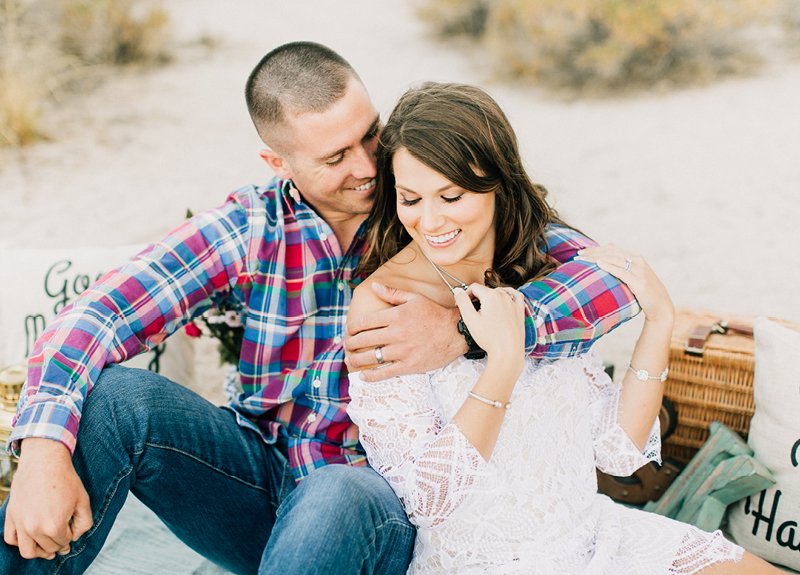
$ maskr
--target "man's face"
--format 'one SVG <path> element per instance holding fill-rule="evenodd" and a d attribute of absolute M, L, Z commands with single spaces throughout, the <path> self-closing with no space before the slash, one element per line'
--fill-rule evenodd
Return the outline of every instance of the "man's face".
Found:
<path fill-rule="evenodd" d="M 375 160 L 380 123 L 379 117 L 360 81 L 352 79 L 345 95 L 327 111 L 287 117 L 290 146 L 284 158 L 285 174 L 278 175 L 290 178 L 306 200 L 327 221 L 368 213 L 372 206 L 376 172 Z"/>

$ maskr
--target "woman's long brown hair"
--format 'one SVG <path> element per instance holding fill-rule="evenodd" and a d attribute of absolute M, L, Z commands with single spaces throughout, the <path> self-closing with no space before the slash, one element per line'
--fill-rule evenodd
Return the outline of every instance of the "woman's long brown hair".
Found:
<path fill-rule="evenodd" d="M 548 255 L 544 228 L 551 223 L 565 225 L 545 200 L 547 190 L 531 182 L 523 167 L 515 134 L 499 105 L 482 89 L 467 85 L 428 82 L 405 93 L 391 114 L 379 140 L 377 164 L 377 185 L 366 241 L 367 248 L 354 275 L 371 274 L 412 240 L 397 217 L 395 184 L 392 161 L 395 152 L 404 148 L 416 159 L 465 190 L 477 193 L 495 192 L 495 249 L 492 267 L 485 274 L 486 286 L 518 286 L 544 275 L 557 265 Z"/>

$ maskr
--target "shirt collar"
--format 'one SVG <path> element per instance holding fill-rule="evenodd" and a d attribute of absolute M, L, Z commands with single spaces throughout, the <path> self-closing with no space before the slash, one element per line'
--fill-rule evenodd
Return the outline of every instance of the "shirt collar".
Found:
<path fill-rule="evenodd" d="M 302 197 L 297 189 L 294 184 L 292 180 L 281 180 L 280 186 L 282 193 L 287 200 L 290 204 L 303 203 Z"/>

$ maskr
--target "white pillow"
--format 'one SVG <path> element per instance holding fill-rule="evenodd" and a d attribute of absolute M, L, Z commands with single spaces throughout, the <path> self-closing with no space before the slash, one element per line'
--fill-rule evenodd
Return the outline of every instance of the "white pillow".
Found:
<path fill-rule="evenodd" d="M 64 306 L 72 301 L 93 282 L 108 271 L 121 265 L 147 246 L 143 244 L 109 248 L 73 248 L 51 249 L 18 248 L 7 245 L 0 246 L 0 345 L 0 367 L 25 363 L 37 337 Z M 127 361 L 124 365 L 156 371 L 178 383 L 191 387 L 195 385 L 193 341 L 180 330 L 157 349 Z"/>
<path fill-rule="evenodd" d="M 776 480 L 775 486 L 732 505 L 728 511 L 728 529 L 736 542 L 752 553 L 771 562 L 800 570 L 800 464 L 800 333 L 764 318 L 754 320 L 755 342 L 755 362 L 754 385 L 755 413 L 752 419 L 747 443 L 755 451 L 755 457 L 771 471 Z"/>

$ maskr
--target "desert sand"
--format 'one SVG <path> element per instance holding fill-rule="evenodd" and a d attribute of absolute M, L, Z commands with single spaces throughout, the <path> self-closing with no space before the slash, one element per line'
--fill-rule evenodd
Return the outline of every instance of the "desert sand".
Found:
<path fill-rule="evenodd" d="M 247 114 L 242 93 L 247 74 L 264 53 L 284 42 L 303 39 L 325 43 L 346 56 L 360 74 L 378 110 L 386 115 L 406 86 L 426 80 L 483 84 L 503 105 L 517 131 L 530 173 L 550 190 L 550 199 L 563 217 L 601 243 L 612 241 L 643 254 L 666 284 L 676 305 L 800 320 L 800 255 L 800 60 L 784 55 L 771 61 L 757 76 L 727 80 L 705 87 L 600 100 L 563 100 L 531 87 L 489 80 L 492 73 L 471 52 L 435 42 L 414 14 L 412 2 L 402 0 L 331 2 L 316 0 L 290 3 L 271 0 L 239 0 L 232 9 L 208 0 L 166 0 L 176 42 L 173 63 L 150 71 L 133 70 L 110 79 L 87 97 L 72 97 L 48 117 L 51 140 L 23 150 L 0 152 L 0 244 L 40 247 L 112 246 L 155 241 L 183 220 L 187 207 L 196 212 L 221 204 L 229 192 L 248 183 L 263 183 L 272 175 L 257 154 L 261 146 Z M 636 319 L 598 344 L 604 358 L 621 366 L 627 359 L 639 328 Z M 199 347 L 200 390 L 217 399 L 219 375 L 211 343 Z"/>

